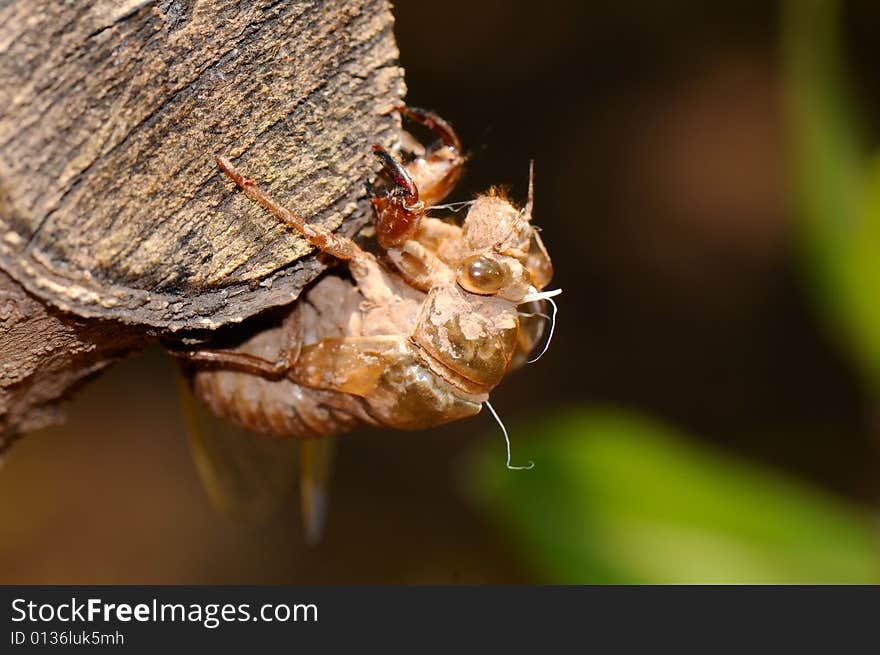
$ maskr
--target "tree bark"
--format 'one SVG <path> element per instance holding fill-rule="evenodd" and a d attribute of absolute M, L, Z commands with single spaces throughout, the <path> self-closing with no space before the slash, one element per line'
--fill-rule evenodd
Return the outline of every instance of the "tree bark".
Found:
<path fill-rule="evenodd" d="M 323 268 L 304 241 L 245 198 L 217 170 L 213 155 L 223 153 L 295 212 L 347 234 L 354 234 L 370 216 L 364 183 L 373 175 L 372 144 L 394 145 L 400 120 L 389 108 L 402 100 L 405 89 L 392 31 L 393 21 L 387 0 L 340 0 L 301 2 L 270 0 L 104 0 L 77 2 L 14 0 L 0 3 L 0 271 L 0 435 L 31 429 L 56 419 L 55 402 L 118 357 L 147 343 L 147 335 L 195 329 L 209 330 L 244 320 L 269 308 L 290 303 Z"/>
<path fill-rule="evenodd" d="M 173 330 L 216 327 L 243 319 L 269 307 L 289 303 L 320 269 L 305 241 L 237 192 L 218 170 L 213 157 L 222 152 L 296 212 L 334 229 L 366 207 L 364 184 L 374 168 L 372 144 L 393 145 L 400 119 L 387 108 L 402 99 L 404 87 L 392 31 L 393 22 L 386 0 L 343 0 L 300 2 L 269 0 L 182 0 L 73 2 L 17 0 L 0 9 L 0 266 L 34 294 L 60 308 L 81 315 Z"/>
<path fill-rule="evenodd" d="M 48 307 L 27 293 L 9 276 L 0 271 L 0 454 L 15 436 L 59 421 L 63 416 L 57 403 L 119 358 L 145 345 L 148 339 L 144 333 L 106 321 L 80 318 Z"/>

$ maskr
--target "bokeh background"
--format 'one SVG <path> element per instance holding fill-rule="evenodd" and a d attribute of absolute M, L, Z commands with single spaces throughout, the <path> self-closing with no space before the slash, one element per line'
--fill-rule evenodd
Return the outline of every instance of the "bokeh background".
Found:
<path fill-rule="evenodd" d="M 340 442 L 326 537 L 317 549 L 304 545 L 295 499 L 265 527 L 233 522 L 213 511 L 189 458 L 170 359 L 157 348 L 118 365 L 69 403 L 69 422 L 18 441 L 0 472 L 0 583 L 272 583 L 305 582 L 474 583 L 525 582 L 880 582 L 880 437 L 880 179 L 875 154 L 880 97 L 874 48 L 880 13 L 877 4 L 823 0 L 700 2 L 695 0 L 534 3 L 526 0 L 429 3 L 401 0 L 396 3 L 397 34 L 412 103 L 433 108 L 455 123 L 472 156 L 455 201 L 501 182 L 524 201 L 529 158 L 536 159 L 536 214 L 563 290 L 556 339 L 542 361 L 507 378 L 492 399 L 510 429 L 515 460 L 537 462 L 531 472 L 507 472 L 501 436 L 488 415 L 419 434 L 362 429 Z"/>

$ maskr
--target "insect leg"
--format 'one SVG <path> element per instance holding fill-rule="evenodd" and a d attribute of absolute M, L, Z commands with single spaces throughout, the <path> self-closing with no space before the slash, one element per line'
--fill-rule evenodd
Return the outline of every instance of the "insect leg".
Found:
<path fill-rule="evenodd" d="M 328 337 L 304 346 L 295 364 L 289 371 L 289 377 L 298 384 L 317 389 L 330 390 L 360 396 L 369 396 L 381 382 L 382 376 L 387 372 L 388 364 L 408 351 L 407 338 L 402 336 L 373 336 L 369 337 Z"/>
<path fill-rule="evenodd" d="M 259 203 L 286 224 L 292 227 L 317 248 L 335 257 L 349 262 L 349 268 L 363 294 L 369 300 L 380 302 L 386 300 L 389 292 L 382 280 L 382 272 L 375 257 L 363 250 L 352 240 L 334 233 L 323 227 L 309 224 L 300 216 L 289 211 L 256 185 L 255 181 L 242 175 L 225 156 L 215 156 L 217 163 L 227 176 L 241 188 L 247 197 Z"/>
<path fill-rule="evenodd" d="M 375 224 L 377 240 L 385 249 L 398 246 L 410 239 L 418 227 L 420 219 L 424 212 L 424 203 L 420 200 L 418 187 L 404 165 L 379 145 L 375 145 L 372 150 L 382 164 L 383 170 L 392 185 L 390 189 L 372 190 L 372 201 L 376 214 Z"/>
<path fill-rule="evenodd" d="M 264 191 L 256 185 L 255 181 L 242 175 L 225 156 L 219 155 L 214 158 L 223 172 L 240 187 L 246 196 L 262 205 L 287 225 L 293 228 L 318 249 L 340 259 L 347 260 L 357 259 L 366 254 L 352 240 L 336 234 L 321 226 L 309 224 L 300 216 L 290 211 L 281 205 Z"/>
<path fill-rule="evenodd" d="M 396 109 L 406 118 L 432 131 L 439 138 L 440 146 L 429 147 L 425 153 L 412 160 L 406 167 L 419 189 L 424 203 L 429 207 L 438 203 L 450 193 L 459 180 L 466 158 L 462 153 L 460 140 L 451 125 L 435 113 L 419 108 L 400 105 Z"/>
<path fill-rule="evenodd" d="M 284 378 L 292 365 L 287 353 L 281 353 L 277 361 L 271 361 L 251 354 L 226 350 L 210 349 L 189 350 L 175 349 L 169 349 L 169 353 L 176 357 L 195 363 L 212 365 L 219 368 L 247 373 L 270 380 L 279 380 Z"/>
<path fill-rule="evenodd" d="M 410 286 L 426 292 L 445 276 L 452 276 L 452 271 L 436 254 L 427 248 L 420 241 L 410 240 L 398 248 L 391 248 L 386 251 L 387 255 L 399 273 Z"/>
<path fill-rule="evenodd" d="M 421 108 L 404 105 L 400 105 L 396 107 L 397 111 L 410 120 L 424 126 L 434 132 L 440 140 L 443 145 L 451 148 L 458 152 L 461 152 L 461 143 L 456 133 L 451 125 L 445 120 L 435 113 Z"/>

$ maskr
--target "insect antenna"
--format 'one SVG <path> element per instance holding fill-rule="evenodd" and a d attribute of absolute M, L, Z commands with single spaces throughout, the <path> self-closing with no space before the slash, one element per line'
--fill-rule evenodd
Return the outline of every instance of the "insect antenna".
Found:
<path fill-rule="evenodd" d="M 528 470 L 534 468 L 534 462 L 530 460 L 527 466 L 517 466 L 511 465 L 511 449 L 509 437 L 507 430 L 496 411 L 488 400 L 483 403 L 489 410 L 502 430 L 506 447 L 506 467 L 511 470 Z"/>
<path fill-rule="evenodd" d="M 528 192 L 527 203 L 523 210 L 523 214 L 527 221 L 531 221 L 534 204 L 534 160 L 530 160 Z"/>

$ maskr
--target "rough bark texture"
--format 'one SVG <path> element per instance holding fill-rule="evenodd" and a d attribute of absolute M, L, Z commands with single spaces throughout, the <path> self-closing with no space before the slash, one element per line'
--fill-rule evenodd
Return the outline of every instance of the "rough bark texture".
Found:
<path fill-rule="evenodd" d="M 385 109 L 402 98 L 404 87 L 392 31 L 392 18 L 386 0 L 291 2 L 263 0 L 196 0 L 63 2 L 20 0 L 0 3 L 0 266 L 36 296 L 80 316 L 113 319 L 170 330 L 214 327 L 242 320 L 268 307 L 289 303 L 320 269 L 305 242 L 239 193 L 218 171 L 212 155 L 224 152 L 294 211 L 334 229 L 366 207 L 364 184 L 375 168 L 369 146 L 394 143 L 399 120 Z M 350 219 L 342 229 L 352 233 L 359 225 Z"/>
<path fill-rule="evenodd" d="M 79 318 L 48 307 L 28 294 L 10 277 L 0 272 L 0 452 L 15 435 L 57 422 L 61 416 L 57 402 L 118 358 L 144 345 L 147 341 L 143 334 L 107 321 Z"/>
<path fill-rule="evenodd" d="M 290 303 L 322 269 L 305 242 L 239 193 L 219 172 L 212 156 L 223 152 L 295 212 L 348 234 L 356 232 L 369 214 L 364 185 L 375 169 L 369 146 L 394 144 L 400 119 L 386 109 L 403 98 L 404 84 L 392 31 L 393 20 L 387 0 L 340 0 L 301 2 L 269 0 L 99 0 L 92 2 L 0 0 L 0 270 L 0 440 L 56 420 L 55 402 L 117 358 L 146 344 L 148 333 L 211 329 L 243 320 L 273 306 Z"/>

